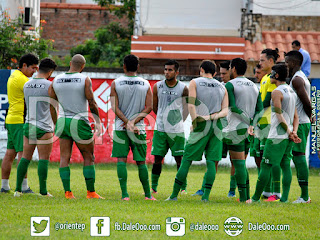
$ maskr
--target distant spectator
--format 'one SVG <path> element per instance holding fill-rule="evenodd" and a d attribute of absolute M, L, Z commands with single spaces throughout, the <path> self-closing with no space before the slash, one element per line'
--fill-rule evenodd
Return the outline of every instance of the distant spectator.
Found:
<path fill-rule="evenodd" d="M 305 50 L 301 48 L 301 45 L 299 41 L 298 40 L 294 40 L 292 43 L 292 49 L 295 50 L 299 51 L 303 56 L 303 62 L 301 66 L 301 69 L 304 74 L 305 74 L 308 78 L 310 74 L 311 64 L 311 59 L 309 53 Z"/>

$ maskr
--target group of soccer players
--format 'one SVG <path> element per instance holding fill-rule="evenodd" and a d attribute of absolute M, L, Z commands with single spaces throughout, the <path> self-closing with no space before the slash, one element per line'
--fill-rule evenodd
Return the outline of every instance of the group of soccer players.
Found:
<path fill-rule="evenodd" d="M 179 72 L 179 63 L 174 60 L 166 61 L 164 68 L 165 79 L 155 84 L 152 91 L 148 81 L 138 76 L 139 59 L 134 55 L 125 56 L 123 67 L 125 75 L 114 80 L 111 86 L 111 105 L 116 116 L 114 127 L 112 157 L 117 157 L 117 173 L 122 194 L 121 199 L 125 201 L 130 200 L 127 188 L 127 158 L 130 148 L 138 167 L 139 177 L 144 190 L 145 200 L 156 200 L 154 196 L 158 191 L 158 182 L 162 169 L 163 158 L 170 149 L 177 164 L 178 171 L 175 179 L 172 193 L 167 200 L 172 201 L 176 200 L 179 192 L 186 193 L 187 175 L 193 161 L 200 161 L 205 156 L 207 168 L 201 189 L 195 195 L 202 195 L 202 201 L 207 202 L 214 182 L 218 163 L 228 150 L 232 164 L 229 197 L 234 197 L 236 186 L 239 192 L 239 201 L 250 203 L 259 201 L 261 195 L 272 201 L 287 202 L 292 176 L 290 165 L 291 158 L 295 162 L 301 195 L 294 203 L 311 203 L 308 193 L 308 169 L 305 156 L 306 144 L 310 126 L 311 110 L 309 81 L 300 69 L 303 59 L 302 54 L 296 50 L 286 54 L 285 63 L 276 64 L 279 56 L 277 50 L 266 49 L 261 52 L 260 62 L 256 69 L 256 76 L 264 75 L 260 82 L 260 89 L 244 76 L 248 66 L 244 59 L 238 58 L 221 64 L 220 69 L 223 82 L 215 80 L 216 66 L 213 61 L 203 60 L 199 68 L 200 76 L 190 81 L 189 88 L 177 79 Z M 7 164 L 11 170 L 12 161 L 16 154 L 22 152 L 17 171 L 17 183 L 14 195 L 18 197 L 25 193 L 34 192 L 27 186 L 26 175 L 29 164 L 36 146 L 39 152 L 38 170 L 41 195 L 52 196 L 47 190 L 46 184 L 49 159 L 52 147 L 53 129 L 60 142 L 60 166 L 59 170 L 66 198 L 75 198 L 70 186 L 70 169 L 69 164 L 74 141 L 83 157 L 84 161 L 83 173 L 87 188 L 87 198 L 104 198 L 95 193 L 94 140 L 89 122 L 88 107 L 95 121 L 95 134 L 101 135 L 101 126 L 98 108 L 93 95 L 92 84 L 90 78 L 81 73 L 85 66 L 85 58 L 78 54 L 72 57 L 69 71 L 54 78 L 52 82 L 47 80 L 57 67 L 53 60 L 47 58 L 40 61 L 38 75 L 28 82 L 23 69 L 38 66 L 37 58 L 31 54 L 21 57 L 19 69 L 10 76 L 8 83 L 9 110 L 6 122 L 8 133 L 8 142 L 7 153 L 2 164 L 2 185 L 1 192 L 9 192 L 9 174 L 4 174 Z M 150 188 L 146 158 L 147 145 L 144 118 L 153 110 L 157 116 L 151 153 L 154 157 Z M 245 162 L 250 147 L 250 155 L 255 157 L 259 174 L 255 192 L 251 199 L 249 177 Z M 184 131 L 184 121 L 190 113 L 192 123 L 190 136 L 186 142 Z M 15 104 L 10 98 L 18 93 L 10 92 L 19 81 L 20 87 L 15 89 L 19 94 L 19 112 L 14 112 Z M 23 110 L 20 106 L 24 96 L 27 108 L 26 122 L 23 126 Z M 14 145 L 23 134 L 23 151 Z M 18 116 L 21 121 L 17 124 L 9 122 L 12 116 Z M 282 171 L 282 196 L 279 190 Z M 17 74 L 24 75 L 22 84 Z M 288 75 L 290 79 L 290 87 L 286 82 Z"/>

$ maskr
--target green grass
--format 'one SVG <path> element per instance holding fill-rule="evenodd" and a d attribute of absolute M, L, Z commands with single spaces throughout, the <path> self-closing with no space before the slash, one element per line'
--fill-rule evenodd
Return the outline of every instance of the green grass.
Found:
<path fill-rule="evenodd" d="M 90 239 L 90 216 L 108 216 L 111 220 L 111 232 L 110 239 L 170 239 L 166 235 L 166 217 L 184 217 L 186 221 L 186 235 L 180 239 L 224 239 L 231 238 L 224 231 L 224 222 L 227 218 L 235 216 L 241 219 L 244 225 L 243 232 L 236 238 L 241 239 L 320 239 L 319 220 L 319 202 L 320 196 L 319 185 L 320 181 L 319 170 L 310 169 L 309 189 L 312 200 L 312 204 L 300 204 L 264 203 L 248 205 L 239 203 L 234 199 L 226 198 L 229 187 L 229 168 L 220 167 L 210 198 L 210 202 L 206 203 L 201 202 L 199 197 L 190 196 L 200 187 L 205 170 L 205 166 L 192 166 L 188 176 L 188 195 L 179 196 L 178 202 L 164 202 L 171 192 L 176 172 L 175 166 L 164 166 L 158 188 L 159 194 L 155 195 L 158 201 L 145 201 L 136 166 L 128 164 L 128 191 L 130 195 L 130 202 L 120 202 L 121 193 L 117 177 L 116 164 L 96 165 L 96 191 L 107 199 L 103 200 L 91 199 L 87 201 L 85 183 L 82 173 L 82 166 L 78 164 L 71 165 L 71 187 L 77 199 L 73 200 L 65 200 L 57 163 L 52 163 L 49 168 L 48 189 L 54 198 L 49 198 L 32 195 L 24 195 L 20 198 L 14 198 L 12 194 L 0 194 L 1 203 L 0 214 L 0 239 L 30 239 L 30 216 L 50 216 L 50 239 Z M 161 231 L 131 231 L 121 232 L 113 230 L 115 222 L 119 222 L 147 224 L 161 224 Z M 290 224 L 290 231 L 248 231 L 248 222 L 256 223 L 279 224 Z M 66 223 L 86 223 L 86 229 L 82 232 L 78 230 L 63 230 L 55 231 L 54 226 L 55 222 Z M 30 163 L 28 175 L 29 184 L 33 190 L 38 191 L 37 162 Z M 219 231 L 203 231 L 193 232 L 189 230 L 190 223 L 219 224 Z M 294 169 L 293 172 L 293 179 L 289 198 L 290 202 L 295 201 L 300 192 Z M 251 195 L 253 194 L 257 177 L 256 169 L 250 169 Z M 16 165 L 11 171 L 10 185 L 14 190 L 16 178 Z M 151 165 L 148 170 L 151 172 Z"/>

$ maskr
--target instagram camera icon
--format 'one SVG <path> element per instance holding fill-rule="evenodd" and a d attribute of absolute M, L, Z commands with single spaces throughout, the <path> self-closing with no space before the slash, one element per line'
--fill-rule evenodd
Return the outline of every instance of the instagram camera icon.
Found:
<path fill-rule="evenodd" d="M 166 232 L 167 236 L 184 236 L 185 234 L 185 219 L 181 217 L 168 217 L 166 220 Z"/>

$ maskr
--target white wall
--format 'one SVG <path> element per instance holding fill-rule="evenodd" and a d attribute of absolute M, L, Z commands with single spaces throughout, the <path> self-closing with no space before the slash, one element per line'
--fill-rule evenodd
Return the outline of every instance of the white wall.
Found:
<path fill-rule="evenodd" d="M 253 13 L 260 13 L 264 15 L 278 15 L 301 16 L 320 16 L 320 1 L 302 0 L 289 0 L 291 1 L 285 0 L 253 0 Z"/>
<path fill-rule="evenodd" d="M 0 9 L 1 11 L 5 11 L 6 10 L 10 16 L 10 18 L 15 19 L 19 16 L 19 11 L 21 10 L 17 7 L 24 7 L 24 1 L 22 0 L 0 0 Z"/>
<path fill-rule="evenodd" d="M 238 0 L 196 0 L 198 1 L 190 0 L 160 0 L 141 0 L 141 10 L 140 19 L 143 35 L 147 34 L 162 35 L 189 35 L 224 36 L 239 36 L 238 30 L 240 27 L 242 1 Z"/>

